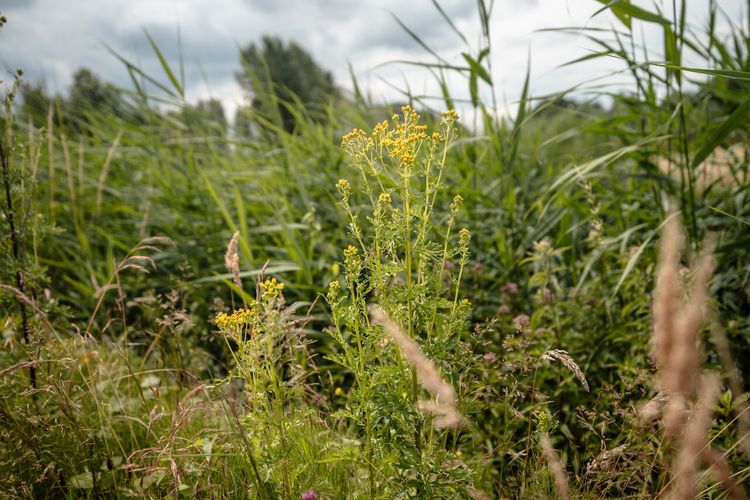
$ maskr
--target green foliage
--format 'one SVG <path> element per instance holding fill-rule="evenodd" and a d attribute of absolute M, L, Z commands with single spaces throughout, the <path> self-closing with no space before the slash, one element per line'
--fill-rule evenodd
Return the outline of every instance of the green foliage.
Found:
<path fill-rule="evenodd" d="M 421 391 L 418 376 L 419 367 L 405 363 L 398 351 L 406 348 L 388 337 L 368 316 L 368 303 L 375 302 L 405 330 L 408 338 L 416 341 L 449 381 L 461 381 L 467 372 L 462 358 L 468 351 L 462 344 L 467 335 L 468 301 L 458 301 L 460 280 L 468 257 L 469 231 L 462 228 L 457 238 L 452 231 L 463 200 L 457 194 L 448 214 L 435 211 L 435 200 L 443 188 L 447 151 L 457 136 L 455 111 L 445 113 L 439 129 L 430 135 L 414 110 L 405 105 L 402 115 L 376 125 L 369 135 L 358 128 L 343 137 L 343 146 L 361 181 L 365 204 L 356 204 L 349 181 L 342 179 L 336 184 L 353 244 L 344 249 L 344 281 L 332 280 L 327 295 L 334 325 L 329 331 L 335 343 L 329 359 L 344 368 L 354 381 L 345 406 L 337 414 L 353 424 L 363 444 L 358 462 L 368 476 L 370 497 L 398 496 L 400 492 L 429 498 L 466 496 L 474 478 L 461 461 L 447 467 L 445 462 L 458 450 L 460 430 L 441 432 L 424 428 L 431 423 L 416 411 Z M 447 416 L 438 414 L 433 426 L 447 426 Z M 447 263 L 459 261 L 454 272 L 447 270 Z M 448 424 L 452 427 L 460 426 L 458 421 Z"/>
<path fill-rule="evenodd" d="M 251 43 L 240 50 L 240 61 L 243 69 L 236 75 L 238 81 L 252 99 L 252 107 L 263 119 L 271 122 L 289 132 L 293 131 L 298 120 L 295 112 L 288 106 L 298 100 L 310 115 L 318 120 L 323 108 L 337 93 L 331 74 L 320 67 L 308 52 L 294 42 L 285 43 L 277 37 L 264 36 L 259 45 Z"/>
<path fill-rule="evenodd" d="M 3 118 L 4 185 L 0 309 L 4 313 L 0 382 L 0 496 L 165 496 L 298 497 L 311 490 L 319 497 L 551 497 L 559 490 L 542 437 L 547 436 L 575 498 L 664 496 L 674 483 L 672 460 L 682 443 L 665 437 L 657 414 L 662 400 L 650 360 L 651 308 L 656 249 L 666 212 L 676 203 L 690 232 L 683 266 L 688 267 L 706 234 L 715 234 L 716 272 L 710 287 L 714 323 L 701 334 L 704 368 L 726 375 L 709 430 L 712 448 L 743 488 L 750 460 L 744 444 L 750 335 L 747 121 L 747 28 L 734 24 L 726 38 L 719 37 L 717 4 L 711 2 L 706 29 L 690 26 L 678 1 L 669 16 L 642 2 L 606 2 L 595 15 L 615 15 L 617 30 L 573 29 L 602 50 L 584 58 L 620 57 L 634 90 L 590 88 L 585 102 L 572 88 L 538 99 L 527 79 L 512 117 L 497 115 L 489 22 L 492 4 L 478 0 L 480 43 L 475 48 L 435 1 L 434 5 L 467 46 L 447 62 L 411 29 L 407 32 L 435 60 L 410 62 L 433 72 L 441 89 L 442 109 L 469 102 L 476 119 L 457 136 L 451 113 L 442 127 L 428 100 L 404 91 L 404 100 L 420 108 L 426 130 L 411 107 L 397 120 L 370 127 L 392 112 L 367 102 L 359 89 L 353 102 L 337 96 L 331 80 L 300 48 L 271 39 L 244 49 L 242 80 L 256 102 L 240 111 L 231 134 L 218 102 L 184 103 L 184 83 L 150 39 L 164 74 L 151 76 L 116 53 L 133 77 L 134 90 L 125 92 L 82 70 L 67 97 L 49 97 L 41 84 L 18 87 L 25 101 L 14 121 L 9 98 Z M 430 414 L 443 400 L 423 388 L 406 350 L 367 313 L 375 302 L 455 391 L 460 425 L 436 429 L 444 414 Z M 728 492 L 704 461 L 699 472 L 701 495 L 720 498 Z M 664 47 L 646 55 L 636 35 L 646 23 L 663 34 Z M 236 232 L 237 271 L 224 269 L 225 244 Z M 466 79 L 466 96 L 450 95 L 447 82 L 455 71 Z M 256 294 L 241 288 L 259 277 Z M 18 224 L 12 237 L 9 199 Z M 17 294 L 20 271 L 27 300 Z M 699 57 L 703 67 L 683 66 Z"/>

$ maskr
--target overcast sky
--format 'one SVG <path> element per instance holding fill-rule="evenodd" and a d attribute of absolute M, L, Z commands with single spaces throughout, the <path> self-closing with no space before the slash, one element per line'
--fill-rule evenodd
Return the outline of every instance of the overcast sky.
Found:
<path fill-rule="evenodd" d="M 74 71 L 80 67 L 89 67 L 106 80 L 129 87 L 129 78 L 122 64 L 106 50 L 105 44 L 166 82 L 142 30 L 147 29 L 176 69 L 180 52 L 184 56 L 188 100 L 216 97 L 223 102 L 230 118 L 244 97 L 233 76 L 239 67 L 238 48 L 269 33 L 305 46 L 320 65 L 331 71 L 338 85 L 351 89 L 347 64 L 351 64 L 362 86 L 378 100 L 398 99 L 399 93 L 391 85 L 403 88 L 408 84 L 414 94 L 439 95 L 439 91 L 431 75 L 423 68 L 382 63 L 395 60 L 431 61 L 431 56 L 408 36 L 393 18 L 394 14 L 451 63 L 462 64 L 461 52 L 468 50 L 463 41 L 451 31 L 429 0 L 74 0 L 0 0 L 0 10 L 8 19 L 8 24 L 0 30 L 0 63 L 7 69 L 23 67 L 27 80 L 44 80 L 49 91 L 66 91 Z M 510 104 L 519 96 L 530 54 L 532 73 L 532 91 L 537 95 L 554 92 L 622 68 L 615 59 L 559 69 L 561 63 L 588 53 L 594 46 L 582 37 L 543 32 L 539 29 L 568 26 L 609 27 L 618 23 L 609 12 L 590 18 L 602 5 L 593 0 L 496 0 L 492 16 L 493 72 L 501 105 Z M 474 53 L 479 45 L 480 25 L 475 0 L 440 0 L 440 4 L 468 40 Z M 690 21 L 698 30 L 706 24 L 706 0 L 690 0 Z M 718 0 L 718 4 L 737 22 L 744 18 L 745 0 Z M 661 54 L 661 32 L 644 26 L 645 42 L 652 54 Z M 454 95 L 467 96 L 467 82 L 455 77 L 449 82 Z M 609 82 L 626 81 L 624 76 L 609 78 Z M 661 7 L 671 13 L 671 0 Z M 651 0 L 640 4 L 654 9 Z"/>

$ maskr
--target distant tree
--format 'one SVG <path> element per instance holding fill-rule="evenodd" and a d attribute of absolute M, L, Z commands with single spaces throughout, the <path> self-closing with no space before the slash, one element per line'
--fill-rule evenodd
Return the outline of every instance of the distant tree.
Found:
<path fill-rule="evenodd" d="M 72 132 L 83 132 L 90 123 L 91 113 L 98 112 L 119 117 L 130 121 L 128 117 L 133 118 L 130 107 L 123 98 L 122 91 L 113 85 L 102 81 L 96 74 L 85 68 L 81 68 L 73 75 L 73 81 L 67 97 L 63 103 L 63 111 L 66 128 Z"/>
<path fill-rule="evenodd" d="M 222 104 L 219 100 L 211 98 L 211 99 L 199 101 L 194 105 L 186 105 L 182 110 L 182 118 L 184 123 L 191 134 L 200 135 L 204 135 L 208 134 L 222 136 L 226 134 L 228 124 Z"/>
<path fill-rule="evenodd" d="M 243 69 L 236 74 L 238 82 L 252 98 L 252 107 L 267 119 L 280 118 L 284 127 L 289 132 L 293 131 L 295 124 L 295 117 L 282 104 L 274 101 L 271 97 L 274 93 L 283 102 L 293 102 L 296 96 L 308 111 L 316 112 L 337 93 L 331 73 L 321 68 L 307 51 L 292 41 L 286 45 L 278 37 L 264 36 L 259 46 L 253 43 L 240 50 L 240 61 Z"/>
<path fill-rule="evenodd" d="M 31 121 L 35 128 L 40 128 L 46 126 L 49 108 L 53 100 L 47 93 L 43 84 L 39 82 L 35 83 L 23 83 L 20 87 L 21 106 L 19 114 L 20 120 L 24 122 Z"/>

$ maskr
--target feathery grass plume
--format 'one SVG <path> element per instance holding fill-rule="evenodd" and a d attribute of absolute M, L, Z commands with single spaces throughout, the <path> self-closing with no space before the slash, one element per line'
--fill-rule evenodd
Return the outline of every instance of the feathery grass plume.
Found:
<path fill-rule="evenodd" d="M 109 149 L 106 157 L 98 180 L 96 194 L 95 204 L 96 214 L 98 215 L 101 208 L 103 192 L 109 171 L 110 165 L 115 153 L 118 148 L 123 135 L 123 130 L 119 130 L 112 144 Z"/>
<path fill-rule="evenodd" d="M 708 285 L 713 272 L 712 243 L 705 244 L 703 252 L 695 266 L 694 276 L 688 303 L 681 307 L 679 303 L 679 285 L 678 266 L 683 240 L 681 225 L 676 215 L 671 215 L 664 226 L 661 243 L 661 249 L 657 266 L 657 281 L 653 302 L 653 355 L 659 374 L 659 387 L 668 397 L 663 416 L 663 424 L 668 436 L 677 437 L 682 429 L 686 401 L 695 390 L 695 382 L 700 362 L 697 341 L 704 318 L 704 307 L 708 299 Z"/>
<path fill-rule="evenodd" d="M 692 417 L 684 428 L 682 443 L 673 466 L 673 484 L 669 497 L 682 500 L 696 498 L 698 483 L 699 458 L 703 451 L 708 445 L 708 433 L 712 419 L 713 409 L 719 393 L 719 381 L 715 374 L 707 374 L 702 377 L 700 385 L 700 392 L 699 399 Z"/>
<path fill-rule="evenodd" d="M 372 324 L 381 326 L 399 348 L 408 363 L 415 368 L 422 386 L 435 397 L 435 401 L 419 401 L 419 408 L 423 411 L 437 416 L 433 423 L 436 428 L 456 427 L 460 423 L 461 415 L 457 407 L 457 397 L 453 387 L 442 379 L 436 366 L 424 355 L 416 341 L 408 337 L 398 325 L 377 305 L 372 305 L 369 309 Z"/>
<path fill-rule="evenodd" d="M 709 445 L 703 448 L 703 456 L 708 463 L 715 478 L 724 488 L 727 492 L 727 497 L 732 500 L 746 500 L 748 497 L 743 487 L 734 477 L 730 468 L 725 459 L 725 455 L 720 453 Z"/>
<path fill-rule="evenodd" d="M 658 260 L 656 270 L 656 284 L 653 303 L 653 320 L 654 326 L 652 340 L 652 357 L 659 370 L 665 369 L 674 339 L 674 318 L 679 305 L 679 286 L 678 265 L 683 245 L 683 238 L 681 224 L 677 214 L 671 213 L 663 226 Z"/>
<path fill-rule="evenodd" d="M 542 434 L 540 440 L 543 452 L 548 464 L 550 470 L 554 479 L 556 488 L 558 495 L 561 499 L 566 500 L 570 498 L 570 491 L 567 477 L 562 464 L 549 438 L 546 434 Z"/>
<path fill-rule="evenodd" d="M 241 289 L 242 287 L 242 282 L 240 276 L 238 248 L 238 240 L 241 233 L 237 230 L 233 235 L 227 247 L 224 260 L 226 268 L 230 274 L 232 274 L 234 284 Z"/>
<path fill-rule="evenodd" d="M 748 459 L 750 459 L 750 405 L 746 399 L 742 397 L 744 392 L 743 387 L 742 377 L 732 355 L 729 341 L 724 331 L 715 319 L 711 326 L 712 339 L 722 365 L 728 380 L 729 387 L 735 400 L 733 406 L 737 421 L 738 442 L 740 448 Z"/>
<path fill-rule="evenodd" d="M 569 354 L 564 350 L 555 349 L 547 351 L 541 355 L 540 359 L 551 361 L 558 360 L 573 373 L 582 385 L 584 389 L 588 392 L 590 391 L 589 385 L 581 369 Z"/>

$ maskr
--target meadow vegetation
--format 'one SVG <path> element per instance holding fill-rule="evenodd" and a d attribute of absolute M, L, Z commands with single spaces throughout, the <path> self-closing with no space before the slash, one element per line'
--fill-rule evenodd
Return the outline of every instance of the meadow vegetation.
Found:
<path fill-rule="evenodd" d="M 700 27 L 687 23 L 686 2 L 672 2 L 667 13 L 626 1 L 604 3 L 596 16 L 612 16 L 613 29 L 564 28 L 599 48 L 584 59 L 618 58 L 631 90 L 588 85 L 546 96 L 530 96 L 528 74 L 513 117 L 498 115 L 490 63 L 492 2 L 476 3 L 482 38 L 479 48 L 467 44 L 461 65 L 448 64 L 405 27 L 430 58 L 416 63 L 436 77 L 444 94 L 426 97 L 404 92 L 404 102 L 390 106 L 371 102 L 353 79 L 351 95 L 335 87 L 326 72 L 293 71 L 304 96 L 272 69 L 288 50 L 300 65 L 315 65 L 300 47 L 269 38 L 242 50 L 240 79 L 254 94 L 230 127 L 217 101 L 186 104 L 181 71 L 170 66 L 149 36 L 164 73 L 150 76 L 115 52 L 133 77 L 133 89 L 119 89 L 82 69 L 68 97 L 52 97 L 18 73 L 6 77 L 0 155 L 2 162 L 0 308 L 4 314 L 0 360 L 0 495 L 5 497 L 396 498 L 747 498 L 750 472 L 750 212 L 747 150 L 750 145 L 750 20 L 729 20 L 712 1 Z M 663 32 L 663 47 L 641 47 L 638 34 L 644 26 Z M 468 100 L 449 95 L 447 74 L 466 78 Z M 465 37 L 446 16 L 446 30 Z"/>

